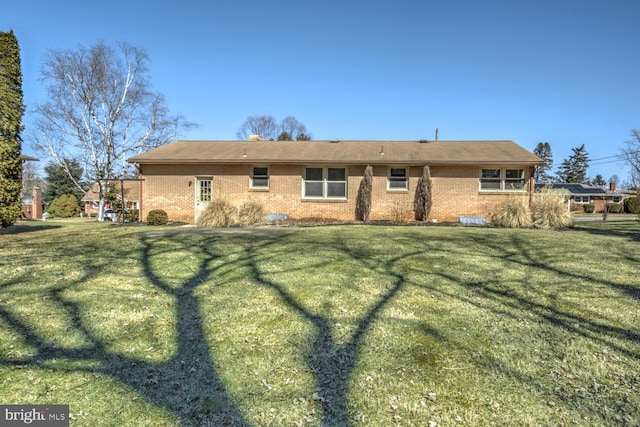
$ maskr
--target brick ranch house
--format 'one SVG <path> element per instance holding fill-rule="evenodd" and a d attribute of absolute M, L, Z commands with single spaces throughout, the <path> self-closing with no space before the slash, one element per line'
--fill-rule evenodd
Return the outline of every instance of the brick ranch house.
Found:
<path fill-rule="evenodd" d="M 138 167 L 140 182 L 140 215 L 143 220 L 151 210 L 161 209 L 167 212 L 170 220 L 192 223 L 211 200 L 224 199 L 236 207 L 251 200 L 260 203 L 267 214 L 288 214 L 291 219 L 312 218 L 354 220 L 357 192 L 367 164 L 373 167 L 373 183 L 370 220 L 392 219 L 400 209 L 411 213 L 416 186 L 424 165 L 429 165 L 432 179 L 432 206 L 429 221 L 458 221 L 460 216 L 490 216 L 495 207 L 511 194 L 533 195 L 533 174 L 535 167 L 544 164 L 541 159 L 512 141 L 188 141 L 177 141 L 128 159 Z"/>
<path fill-rule="evenodd" d="M 568 209 L 571 211 L 583 212 L 585 205 L 589 204 L 593 205 L 595 214 L 604 212 L 606 206 L 613 203 L 622 203 L 624 199 L 632 195 L 617 190 L 615 183 L 610 183 L 608 187 L 593 186 L 580 183 L 554 183 L 552 184 L 536 184 L 534 188 L 539 189 L 545 187 L 549 187 L 553 189 L 562 189 L 567 191 L 568 199 Z"/>

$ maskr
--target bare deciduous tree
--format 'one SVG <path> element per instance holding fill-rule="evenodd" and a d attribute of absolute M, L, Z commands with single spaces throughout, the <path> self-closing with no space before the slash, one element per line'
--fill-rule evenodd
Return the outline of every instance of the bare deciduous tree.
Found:
<path fill-rule="evenodd" d="M 265 140 L 275 140 L 277 135 L 278 125 L 276 119 L 272 116 L 249 116 L 240 127 L 236 134 L 237 138 L 243 140 L 248 140 L 251 135 L 258 135 Z"/>
<path fill-rule="evenodd" d="M 284 118 L 280 124 L 280 130 L 277 140 L 311 140 L 310 136 L 306 129 L 305 125 L 298 121 L 294 116 L 288 116 Z"/>
<path fill-rule="evenodd" d="M 633 139 L 626 142 L 626 147 L 622 150 L 624 159 L 631 169 L 631 185 L 635 187 L 640 187 L 640 129 L 635 129 L 631 131 Z"/>
<path fill-rule="evenodd" d="M 64 158 L 77 158 L 85 171 L 86 182 L 99 182 L 100 219 L 103 213 L 105 184 L 109 180 L 131 175 L 127 158 L 170 142 L 181 132 L 193 126 L 181 116 L 170 116 L 162 94 L 153 92 L 149 77 L 149 57 L 143 49 L 122 43 L 115 48 L 100 41 L 89 47 L 81 46 L 74 50 L 49 50 L 45 58 L 42 71 L 42 79 L 47 86 L 49 102 L 36 107 L 36 132 L 33 137 L 36 147 L 43 151 L 58 165 L 65 167 Z"/>
<path fill-rule="evenodd" d="M 236 134 L 237 139 L 248 140 L 258 136 L 267 141 L 272 141 L 276 140 L 281 141 L 306 140 L 310 140 L 311 136 L 306 129 L 305 125 L 292 116 L 287 116 L 279 124 L 273 116 L 267 115 L 261 116 L 249 116 L 240 127 Z"/>

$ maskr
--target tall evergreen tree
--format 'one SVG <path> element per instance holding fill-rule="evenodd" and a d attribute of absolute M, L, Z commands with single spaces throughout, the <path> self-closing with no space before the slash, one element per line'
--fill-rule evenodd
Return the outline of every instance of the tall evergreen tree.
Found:
<path fill-rule="evenodd" d="M 20 216 L 22 211 L 21 195 L 22 185 L 22 163 L 20 158 L 21 146 L 22 117 L 24 113 L 20 51 L 17 39 L 12 31 L 8 32 L 0 32 L 0 227 L 6 227 L 15 223 Z"/>
<path fill-rule="evenodd" d="M 564 160 L 562 164 L 556 173 L 560 182 L 565 183 L 588 183 L 587 172 L 590 159 L 583 143 L 581 146 L 572 148 L 573 154 Z"/>
<path fill-rule="evenodd" d="M 81 179 L 84 171 L 80 164 L 76 159 L 65 159 L 61 159 L 64 165 L 60 165 L 55 162 L 51 162 L 45 167 L 46 179 L 48 184 L 46 190 L 43 194 L 43 201 L 48 204 L 54 199 L 60 196 L 70 194 L 75 196 L 79 201 L 85 193 L 82 187 L 82 183 Z"/>
<path fill-rule="evenodd" d="M 537 167 L 535 171 L 534 177 L 536 182 L 543 183 L 548 183 L 552 181 L 551 170 L 553 162 L 553 158 L 551 146 L 548 142 L 540 142 L 534 150 L 534 154 L 544 160 L 544 165 Z"/>

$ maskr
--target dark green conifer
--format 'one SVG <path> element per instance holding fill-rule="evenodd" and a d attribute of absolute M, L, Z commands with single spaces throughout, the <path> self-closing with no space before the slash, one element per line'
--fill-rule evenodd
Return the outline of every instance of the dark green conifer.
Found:
<path fill-rule="evenodd" d="M 19 45 L 13 31 L 8 32 L 0 32 L 0 227 L 6 227 L 14 224 L 21 214 L 22 210 L 21 194 L 22 186 L 22 163 L 20 158 L 21 146 L 22 117 L 24 113 Z"/>

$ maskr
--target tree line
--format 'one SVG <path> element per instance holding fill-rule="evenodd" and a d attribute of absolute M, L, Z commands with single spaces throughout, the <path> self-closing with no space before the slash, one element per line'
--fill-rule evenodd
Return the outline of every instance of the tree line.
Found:
<path fill-rule="evenodd" d="M 571 148 L 572 154 L 563 160 L 557 169 L 554 174 L 552 170 L 554 163 L 552 149 L 548 142 L 539 142 L 533 152 L 544 161 L 543 165 L 536 168 L 534 176 L 537 183 L 577 183 L 596 186 L 605 186 L 612 182 L 617 184 L 619 179 L 617 175 L 612 175 L 607 181 L 600 173 L 591 179 L 587 174 L 590 158 L 584 144 Z"/>

